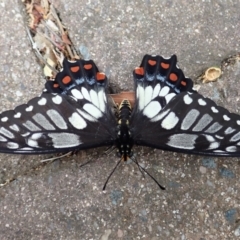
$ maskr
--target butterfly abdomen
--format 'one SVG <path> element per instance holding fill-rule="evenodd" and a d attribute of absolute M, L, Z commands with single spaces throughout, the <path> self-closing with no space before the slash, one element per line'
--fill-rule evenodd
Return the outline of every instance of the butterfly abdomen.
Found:
<path fill-rule="evenodd" d="M 130 155 L 131 157 L 132 152 L 131 151 L 133 144 L 133 140 L 131 134 L 131 133 L 129 130 L 129 121 L 131 114 L 131 106 L 129 101 L 127 100 L 123 100 L 120 105 L 119 108 L 118 113 L 119 111 L 118 122 L 118 136 L 116 144 L 119 153 L 125 161 L 127 160 Z"/>

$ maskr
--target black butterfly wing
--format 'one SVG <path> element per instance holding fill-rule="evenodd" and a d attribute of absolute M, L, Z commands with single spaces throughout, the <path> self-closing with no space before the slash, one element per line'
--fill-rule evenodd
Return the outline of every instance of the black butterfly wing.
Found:
<path fill-rule="evenodd" d="M 132 115 L 130 123 L 130 131 L 134 140 L 135 144 L 154 147 L 160 149 L 195 154 L 221 156 L 240 156 L 240 116 L 229 111 L 217 105 L 211 100 L 206 98 L 192 90 L 192 81 L 184 76 L 183 72 L 176 66 L 176 56 L 173 56 L 169 59 L 165 59 L 159 56 L 152 56 L 146 55 L 144 58 L 140 67 L 135 69 L 134 75 L 136 94 L 136 103 Z"/>
<path fill-rule="evenodd" d="M 27 103 L 19 106 L 12 110 L 4 112 L 0 114 L 0 152 L 30 154 L 62 152 L 89 148 L 107 145 L 113 145 L 116 138 L 116 122 L 106 95 L 107 81 L 105 74 L 99 72 L 93 61 L 88 61 L 80 60 L 71 62 L 65 59 L 62 72 L 58 73 L 55 80 L 46 82 L 46 89 L 40 97 L 34 98 Z"/>

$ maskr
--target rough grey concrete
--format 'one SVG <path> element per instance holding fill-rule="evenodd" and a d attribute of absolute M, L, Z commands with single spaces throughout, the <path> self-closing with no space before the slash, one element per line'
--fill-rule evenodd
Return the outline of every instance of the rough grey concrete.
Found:
<path fill-rule="evenodd" d="M 8 179 L 16 179 L 0 189 L 0 239 L 180 239 L 237 239 L 240 235 L 239 213 L 240 209 L 239 188 L 240 166 L 237 158 L 227 158 L 201 157 L 167 152 L 140 147 L 135 149 L 136 157 L 159 182 L 166 187 L 167 191 L 161 191 L 149 177 L 143 178 L 136 165 L 132 163 L 122 164 L 111 179 L 105 193 L 101 190 L 106 179 L 118 160 L 113 153 L 107 156 L 103 154 L 105 148 L 83 151 L 76 156 L 60 160 L 42 167 L 39 162 L 44 156 L 24 156 L 0 154 L 0 179 L 2 183 Z M 169 56 L 175 52 L 178 56 L 179 64 L 187 76 L 194 79 L 208 66 L 219 65 L 224 58 L 239 51 L 240 25 L 240 3 L 236 1 L 188 1 L 184 0 L 174 1 L 143 0 L 135 1 L 95 1 L 55 0 L 56 5 L 75 45 L 87 49 L 100 68 L 107 73 L 111 81 L 118 84 L 123 90 L 132 90 L 132 70 L 140 64 L 142 56 L 146 53 Z M 30 47 L 24 27 L 25 15 L 21 1 L 14 0 L 10 1 L 2 0 L 0 4 L 0 82 L 0 110 L 6 110 L 26 101 L 40 93 L 44 83 L 41 70 Z M 228 68 L 218 82 L 202 86 L 200 92 L 235 112 L 239 112 L 240 68 L 239 63 Z M 89 159 L 94 159 L 92 163 L 81 168 L 79 166 Z M 36 170 L 30 170 L 38 165 Z"/>

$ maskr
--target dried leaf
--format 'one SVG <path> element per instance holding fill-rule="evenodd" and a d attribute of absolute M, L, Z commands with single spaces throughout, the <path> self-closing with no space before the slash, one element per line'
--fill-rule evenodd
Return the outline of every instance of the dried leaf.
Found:
<path fill-rule="evenodd" d="M 211 67 L 209 68 L 205 71 L 205 72 L 203 76 L 203 83 L 206 83 L 215 81 L 221 76 L 222 72 L 220 68 L 216 67 Z"/>
<path fill-rule="evenodd" d="M 48 19 L 46 21 L 46 25 L 53 31 L 58 32 L 59 30 L 59 28 L 57 26 L 52 20 Z"/>
<path fill-rule="evenodd" d="M 37 12 L 43 16 L 44 14 L 45 16 L 45 9 L 41 6 L 37 4 L 34 4 L 34 8 Z"/>
<path fill-rule="evenodd" d="M 71 45 L 71 41 L 70 41 L 66 32 L 65 31 L 63 35 L 62 33 L 62 38 L 63 42 L 69 45 Z"/>
<path fill-rule="evenodd" d="M 44 75 L 50 78 L 54 75 L 53 74 L 52 69 L 48 66 L 49 65 L 53 68 L 55 68 L 57 64 L 57 63 L 53 61 L 49 58 L 48 57 L 47 61 L 48 65 L 47 65 L 45 65 L 44 70 Z"/>

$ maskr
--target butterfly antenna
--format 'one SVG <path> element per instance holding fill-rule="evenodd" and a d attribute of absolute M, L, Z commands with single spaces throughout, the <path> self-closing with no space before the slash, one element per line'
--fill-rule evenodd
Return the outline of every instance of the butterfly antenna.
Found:
<path fill-rule="evenodd" d="M 137 165 L 139 169 L 142 169 L 139 171 L 143 172 L 142 171 L 146 173 L 159 187 L 161 190 L 165 190 L 165 187 L 161 186 L 155 178 L 149 173 L 148 172 L 148 171 L 139 164 L 137 160 L 131 159 L 135 164 L 136 162 L 136 166 Z"/>
<path fill-rule="evenodd" d="M 112 175 L 115 171 L 119 165 L 121 163 L 122 159 L 120 159 L 112 171 L 109 175 L 104 185 L 103 190 L 104 191 L 108 182 Z"/>
<path fill-rule="evenodd" d="M 73 153 L 72 152 L 68 152 L 68 153 L 61 155 L 50 158 L 44 159 L 39 162 L 45 162 L 52 161 L 63 158 L 64 157 L 69 156 Z"/>

